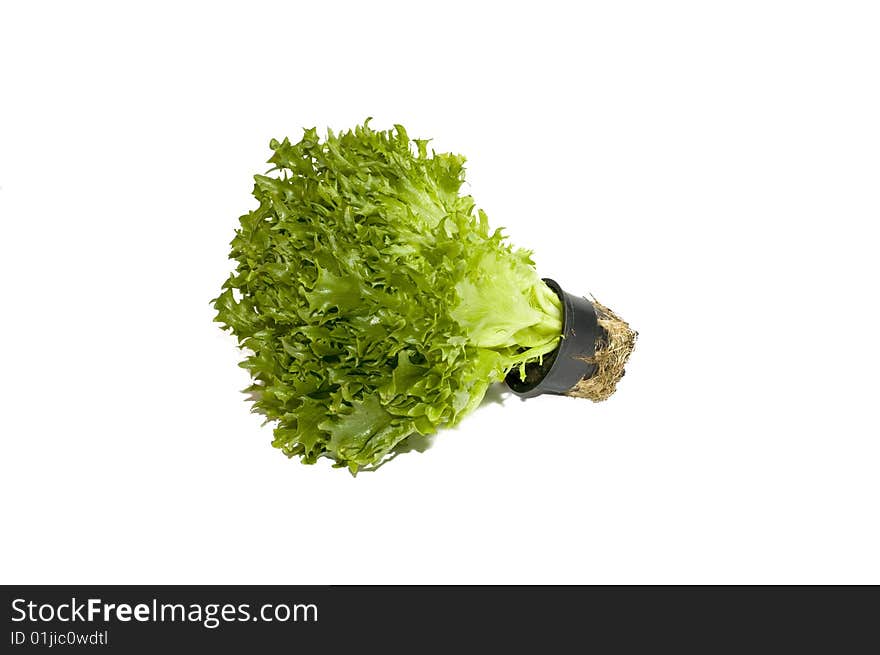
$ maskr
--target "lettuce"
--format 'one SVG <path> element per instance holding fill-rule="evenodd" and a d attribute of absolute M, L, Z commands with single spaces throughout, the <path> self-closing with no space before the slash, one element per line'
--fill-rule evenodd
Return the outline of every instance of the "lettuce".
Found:
<path fill-rule="evenodd" d="M 461 155 L 428 153 L 427 140 L 410 139 L 402 125 L 387 131 L 374 131 L 367 122 L 352 130 L 320 138 L 315 129 L 305 130 L 300 142 L 271 140 L 273 168 L 265 175 L 256 175 L 253 193 L 260 206 L 240 218 L 230 255 L 237 265 L 213 303 L 217 321 L 234 334 L 246 355 L 241 365 L 252 377 L 253 410 L 275 423 L 273 446 L 309 464 L 324 456 L 353 471 L 378 464 L 409 436 L 434 434 L 441 426 L 451 426 L 479 405 L 489 385 L 528 362 L 538 361 L 557 347 L 563 326 L 560 299 L 539 279 L 528 251 L 512 248 L 499 229 L 491 232 L 485 212 L 476 209 L 473 197 L 461 194 L 465 160 Z"/>

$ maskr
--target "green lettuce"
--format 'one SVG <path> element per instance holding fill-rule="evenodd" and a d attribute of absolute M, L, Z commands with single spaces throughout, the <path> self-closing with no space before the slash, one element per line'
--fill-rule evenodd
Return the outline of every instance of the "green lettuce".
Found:
<path fill-rule="evenodd" d="M 387 131 L 372 130 L 368 121 L 355 129 L 321 139 L 315 129 L 305 130 L 300 142 L 271 140 L 273 168 L 265 175 L 256 175 L 253 193 L 260 206 L 240 218 L 230 255 L 237 265 L 215 300 L 216 320 L 233 333 L 247 356 L 241 364 L 252 376 L 253 410 L 275 423 L 273 446 L 309 464 L 324 456 L 353 471 L 378 464 L 409 436 L 434 434 L 441 426 L 453 426 L 478 405 L 490 385 L 527 362 L 538 361 L 557 347 L 563 323 L 559 298 L 539 279 L 528 251 L 512 248 L 499 230 L 491 231 L 486 214 L 461 189 L 465 175 L 462 155 L 429 153 L 427 140 L 410 139 L 402 125 Z"/>

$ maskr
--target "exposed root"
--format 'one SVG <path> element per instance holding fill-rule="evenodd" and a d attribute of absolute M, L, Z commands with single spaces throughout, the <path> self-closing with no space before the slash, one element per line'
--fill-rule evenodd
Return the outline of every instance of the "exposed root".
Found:
<path fill-rule="evenodd" d="M 595 356 L 585 361 L 596 364 L 596 370 L 592 375 L 579 381 L 566 395 L 593 400 L 597 402 L 605 400 L 613 394 L 619 381 L 625 374 L 624 367 L 635 346 L 638 333 L 612 311 L 593 298 L 592 301 L 597 313 L 598 323 L 604 332 L 597 340 Z"/>

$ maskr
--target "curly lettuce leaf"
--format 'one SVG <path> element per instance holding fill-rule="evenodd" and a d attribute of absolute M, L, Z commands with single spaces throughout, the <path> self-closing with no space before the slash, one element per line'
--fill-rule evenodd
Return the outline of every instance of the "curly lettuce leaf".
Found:
<path fill-rule="evenodd" d="M 528 251 L 511 248 L 498 229 L 490 233 L 487 217 L 462 190 L 465 158 L 452 154 L 427 153 L 427 140 L 411 140 L 402 126 L 375 132 L 368 123 L 321 140 L 315 129 L 305 130 L 300 142 L 271 140 L 270 173 L 255 176 L 254 195 L 260 206 L 240 218 L 230 255 L 237 265 L 214 302 L 218 321 L 235 335 L 246 355 L 242 365 L 252 376 L 253 409 L 275 423 L 273 446 L 309 464 L 324 456 L 352 469 L 378 464 L 409 435 L 426 435 L 456 423 L 479 404 L 490 384 L 503 379 L 506 373 L 555 350 L 562 330 L 562 310 L 557 296 L 539 279 Z"/>

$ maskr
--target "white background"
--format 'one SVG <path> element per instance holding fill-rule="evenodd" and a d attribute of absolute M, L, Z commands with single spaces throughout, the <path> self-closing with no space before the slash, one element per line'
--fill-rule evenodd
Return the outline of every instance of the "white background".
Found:
<path fill-rule="evenodd" d="M 880 186 L 880 23 L 875 3 L 787 2 L 545 3 L 242 3 L 235 9 L 215 3 L 5 3 L 0 13 L 0 277 L 3 281 L 0 453 L 0 582 L 26 583 L 880 583 L 877 254 Z M 219 331 L 209 304 L 231 267 L 226 257 L 238 216 L 253 207 L 251 175 L 265 170 L 270 137 L 299 138 L 301 127 L 349 128 L 370 115 L 379 129 L 403 122 L 413 136 L 434 137 L 434 148 L 467 154 L 470 193 L 516 244 L 533 248 L 540 273 L 617 309 L 641 334 L 619 393 L 603 405 L 556 396 L 523 401 L 499 392 L 457 429 L 441 433 L 427 452 L 403 455 L 377 472 L 354 477 L 325 463 L 307 468 L 270 447 L 271 434 L 238 392 L 248 384 L 232 337 Z"/>

